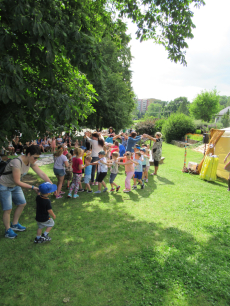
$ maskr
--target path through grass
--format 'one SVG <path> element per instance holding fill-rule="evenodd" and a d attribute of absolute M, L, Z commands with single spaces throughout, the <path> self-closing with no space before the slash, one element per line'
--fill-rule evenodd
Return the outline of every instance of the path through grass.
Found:
<path fill-rule="evenodd" d="M 140 189 L 127 194 L 121 192 L 96 195 L 81 193 L 78 199 L 66 199 L 56 200 L 52 198 L 53 209 L 57 217 L 55 226 L 50 234 L 52 242 L 35 246 L 33 241 L 36 234 L 35 209 L 35 194 L 29 191 L 25 194 L 28 202 L 20 221 L 23 225 L 27 226 L 27 231 L 19 234 L 17 239 L 10 240 L 3 237 L 3 225 L 0 239 L 0 253 L 1 257 L 0 270 L 0 305 L 47 305 L 51 306 L 63 305 L 63 299 L 68 298 L 67 305 L 79 305 L 83 306 L 100 305 L 124 306 L 129 305 L 152 305 L 156 306 L 179 305 L 192 305 L 196 306 L 213 305 L 230 305 L 230 274 L 229 270 L 230 256 L 230 232 L 229 195 L 226 182 L 220 181 L 210 183 L 200 180 L 198 176 L 182 173 L 184 150 L 175 146 L 163 144 L 163 155 L 166 163 L 160 166 L 159 176 L 150 178 L 145 190 Z M 188 149 L 188 161 L 199 162 L 203 155 Z M 121 166 L 117 181 L 124 187 L 124 171 Z M 52 165 L 42 167 L 55 182 L 52 170 Z"/>

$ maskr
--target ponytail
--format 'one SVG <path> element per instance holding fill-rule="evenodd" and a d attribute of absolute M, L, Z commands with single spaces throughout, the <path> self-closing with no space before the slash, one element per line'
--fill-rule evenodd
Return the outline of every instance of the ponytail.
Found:
<path fill-rule="evenodd" d="M 58 147 L 55 153 L 54 152 L 54 157 L 58 157 L 62 155 L 63 151 L 63 146 L 59 145 L 61 146 L 58 146 Z"/>

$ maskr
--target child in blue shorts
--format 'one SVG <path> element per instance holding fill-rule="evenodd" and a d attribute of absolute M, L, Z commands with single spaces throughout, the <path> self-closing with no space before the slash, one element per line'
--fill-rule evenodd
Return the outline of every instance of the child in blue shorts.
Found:
<path fill-rule="evenodd" d="M 142 181 L 142 174 L 143 176 L 142 167 L 141 154 L 140 152 L 136 152 L 135 154 L 134 163 L 135 161 L 134 165 L 135 163 L 134 170 L 134 185 L 132 187 L 133 189 L 137 189 L 136 181 L 138 180 L 139 184 L 140 182 L 141 188 L 142 189 L 144 189 L 145 186 L 143 182 Z"/>
<path fill-rule="evenodd" d="M 88 193 L 92 193 L 93 192 L 91 188 L 89 183 L 91 179 L 92 165 L 90 163 L 92 159 L 92 157 L 90 156 L 86 156 L 85 159 L 85 164 L 88 166 L 85 168 L 85 172 L 84 179 L 85 187 L 84 191 L 87 191 Z M 88 191 L 87 190 L 88 188 Z"/>

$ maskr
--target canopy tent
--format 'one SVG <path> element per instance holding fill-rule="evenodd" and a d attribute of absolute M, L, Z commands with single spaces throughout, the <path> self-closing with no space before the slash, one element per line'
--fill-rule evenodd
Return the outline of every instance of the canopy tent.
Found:
<path fill-rule="evenodd" d="M 223 178 L 228 179 L 229 175 L 229 174 L 224 168 L 227 162 L 224 165 L 224 160 L 226 156 L 230 151 L 230 127 L 225 129 L 219 130 L 215 129 L 211 129 L 210 134 L 211 138 L 209 144 L 209 146 L 206 152 L 205 156 L 211 153 L 216 155 L 219 157 L 219 161 L 217 169 L 217 176 Z M 204 159 L 206 157 L 204 157 L 198 167 L 198 172 L 200 173 Z"/>
<path fill-rule="evenodd" d="M 225 169 L 224 171 L 224 166 L 226 165 L 229 160 L 229 157 L 228 160 L 224 165 L 224 160 L 226 156 L 230 151 L 230 127 L 222 130 L 224 130 L 224 133 L 219 140 L 216 145 L 214 151 L 215 155 L 218 155 L 219 159 L 219 161 L 217 169 L 217 176 L 223 178 L 228 179 L 229 175 L 229 174 Z"/>

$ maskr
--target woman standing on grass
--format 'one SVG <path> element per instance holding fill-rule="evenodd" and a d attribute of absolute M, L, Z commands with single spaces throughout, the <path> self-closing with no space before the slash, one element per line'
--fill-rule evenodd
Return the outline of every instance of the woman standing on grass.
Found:
<path fill-rule="evenodd" d="M 61 195 L 65 193 L 61 191 L 62 186 L 64 181 L 65 174 L 65 166 L 68 167 L 69 165 L 67 157 L 63 155 L 63 148 L 62 146 L 58 146 L 58 148 L 56 152 L 54 154 L 54 167 L 53 169 L 56 176 L 58 180 L 57 187 L 57 192 L 56 199 L 62 198 L 62 196 Z"/>
<path fill-rule="evenodd" d="M 143 135 L 144 138 L 147 138 L 154 141 L 154 144 L 152 150 L 152 156 L 154 161 L 154 165 L 155 169 L 154 173 L 151 173 L 151 175 L 157 175 L 157 172 L 159 167 L 159 163 L 161 159 L 162 153 L 162 145 L 163 141 L 161 137 L 162 137 L 162 134 L 159 132 L 158 131 L 155 135 L 155 138 L 146 134 Z"/>
<path fill-rule="evenodd" d="M 92 138 L 93 139 L 89 138 L 90 133 L 85 133 L 87 141 L 92 145 L 92 152 L 91 157 L 92 155 L 92 159 L 91 163 L 93 163 L 99 160 L 98 153 L 103 150 L 104 144 L 105 143 L 103 138 L 100 137 L 100 134 L 99 134 L 95 132 L 93 133 L 92 134 Z M 94 179 L 96 167 L 96 165 L 93 165 L 91 175 L 91 184 L 94 185 Z M 97 178 L 96 179 L 96 185 L 98 185 Z"/>
<path fill-rule="evenodd" d="M 7 165 L 3 173 L 0 177 L 0 201 L 2 206 L 3 212 L 3 223 L 5 227 L 5 237 L 10 238 L 14 238 L 18 235 L 13 231 L 25 231 L 27 228 L 18 223 L 21 214 L 26 204 L 25 197 L 21 187 L 34 190 L 36 192 L 38 192 L 39 188 L 25 183 L 21 182 L 21 176 L 25 176 L 31 167 L 36 174 L 46 182 L 52 183 L 48 177 L 35 163 L 39 157 L 41 153 L 40 148 L 36 145 L 32 145 L 26 148 L 26 155 L 21 156 L 17 158 L 11 160 Z M 10 217 L 12 209 L 12 202 L 17 206 L 13 218 L 11 225 L 10 224 Z"/>
<path fill-rule="evenodd" d="M 230 160 L 224 168 L 225 170 L 229 172 L 228 185 L 228 191 L 230 191 Z M 230 151 L 225 158 L 224 161 L 225 164 L 227 160 L 227 159 L 230 154 Z"/>
<path fill-rule="evenodd" d="M 127 141 L 127 146 L 126 151 L 128 151 L 132 153 L 134 152 L 134 147 L 136 143 L 140 141 L 142 137 L 140 134 L 138 137 L 136 132 L 132 132 L 129 137 L 124 134 L 126 133 L 122 133 L 122 134 L 124 137 L 125 138 L 129 141 Z"/>

